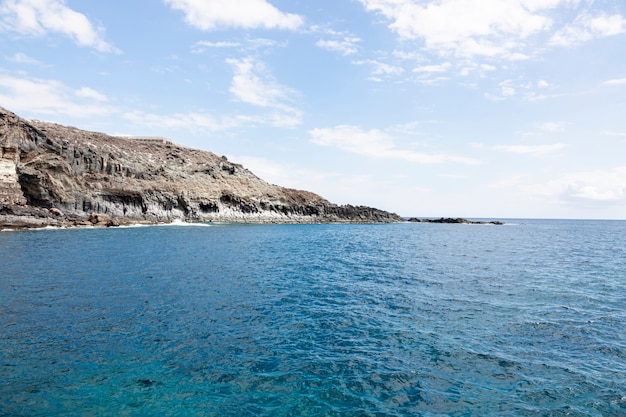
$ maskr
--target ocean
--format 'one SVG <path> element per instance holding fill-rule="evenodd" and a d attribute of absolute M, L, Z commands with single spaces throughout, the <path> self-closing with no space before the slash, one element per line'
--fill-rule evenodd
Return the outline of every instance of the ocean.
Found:
<path fill-rule="evenodd" d="M 413 224 L 341 225 L 268 225 L 226 224 L 0 232 L 0 416 L 626 416 L 626 221 L 506 220 L 506 225 Z"/>

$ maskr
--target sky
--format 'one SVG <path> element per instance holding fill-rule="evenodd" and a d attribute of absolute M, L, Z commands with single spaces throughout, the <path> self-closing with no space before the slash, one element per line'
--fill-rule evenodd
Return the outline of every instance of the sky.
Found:
<path fill-rule="evenodd" d="M 272 184 L 312 191 L 337 204 L 368 205 L 411 217 L 626 219 L 626 3 L 622 0 L 313 0 L 0 0 L 0 105 L 25 118 L 49 121 L 114 135 L 162 136 L 181 144 L 227 156 Z"/>

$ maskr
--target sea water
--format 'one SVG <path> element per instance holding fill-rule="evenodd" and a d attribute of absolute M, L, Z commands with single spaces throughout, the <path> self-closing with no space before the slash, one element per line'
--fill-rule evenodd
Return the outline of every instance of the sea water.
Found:
<path fill-rule="evenodd" d="M 626 221 L 509 220 L 505 226 L 442 224 L 337 225 L 223 225 L 0 232 L 0 416 L 626 416 Z"/>

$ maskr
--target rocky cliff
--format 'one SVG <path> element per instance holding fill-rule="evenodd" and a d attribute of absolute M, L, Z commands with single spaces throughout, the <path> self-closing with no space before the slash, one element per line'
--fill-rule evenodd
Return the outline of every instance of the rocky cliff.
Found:
<path fill-rule="evenodd" d="M 338 206 L 311 192 L 290 189 L 267 183 L 240 165 L 228 161 L 212 153 L 183 147 L 164 139 L 136 139 L 117 137 L 44 122 L 25 120 L 0 107 L 0 227 L 16 227 L 20 225 L 79 223 L 88 219 L 100 221 L 105 218 L 123 221 L 167 222 L 176 219 L 191 221 L 222 221 L 298 223 L 315 222 L 389 222 L 402 221 L 397 215 L 368 207 Z"/>

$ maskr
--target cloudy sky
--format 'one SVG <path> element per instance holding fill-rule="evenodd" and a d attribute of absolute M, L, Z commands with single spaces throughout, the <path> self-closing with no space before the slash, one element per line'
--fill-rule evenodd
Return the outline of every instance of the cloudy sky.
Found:
<path fill-rule="evenodd" d="M 24 117 L 60 123 L 111 134 L 167 136 L 176 142 L 227 156 L 272 183 L 316 192 L 334 202 L 370 205 L 408 216 L 583 218 L 626 219 L 626 3 L 622 0 L 123 0 L 95 1 L 65 0 L 0 0 L 0 105 Z"/>

